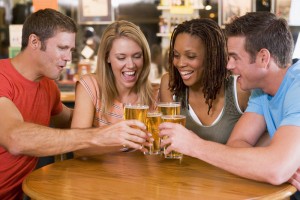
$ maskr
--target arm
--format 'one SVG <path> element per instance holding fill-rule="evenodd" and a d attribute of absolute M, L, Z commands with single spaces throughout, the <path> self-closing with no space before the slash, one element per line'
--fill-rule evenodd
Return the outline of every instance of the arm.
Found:
<path fill-rule="evenodd" d="M 51 123 L 50 123 L 53 127 L 58 128 L 70 128 L 73 114 L 73 109 L 71 109 L 63 105 L 63 109 L 62 112 L 57 115 L 51 117 Z"/>
<path fill-rule="evenodd" d="M 76 92 L 75 105 L 71 128 L 88 128 L 92 127 L 94 116 L 95 108 L 91 99 L 87 92 L 80 82 L 79 81 L 76 85 Z M 81 149 L 74 152 L 74 157 L 84 156 L 98 154 L 102 152 L 108 148 L 94 147 L 93 148 Z M 109 150 L 111 150 L 110 147 Z"/>
<path fill-rule="evenodd" d="M 227 142 L 227 145 L 233 147 L 253 147 L 258 141 L 265 131 L 266 128 L 266 124 L 262 115 L 258 115 L 260 114 L 245 112 L 240 118 L 233 129 L 233 130 Z M 245 125 L 252 125 L 248 123 L 252 121 L 254 123 L 251 123 L 256 125 L 254 126 L 250 126 L 246 129 Z"/>
<path fill-rule="evenodd" d="M 125 121 L 111 126 L 100 129 L 69 129 L 67 130 L 50 128 L 48 127 L 26 122 L 24 122 L 23 117 L 11 100 L 1 96 L 0 101 L 0 145 L 12 154 L 16 155 L 20 155 L 24 154 L 34 156 L 44 156 L 60 154 L 93 146 L 115 146 L 123 144 L 133 148 L 139 148 L 141 143 L 145 142 L 146 135 L 144 131 L 146 127 L 144 124 L 136 120 Z M 131 128 L 133 126 L 138 126 L 140 129 Z"/>
<path fill-rule="evenodd" d="M 171 91 L 169 89 L 169 73 L 166 73 L 162 76 L 161 81 L 159 93 L 159 98 L 161 102 L 171 102 L 173 101 L 173 97 L 172 97 L 173 95 Z"/>
<path fill-rule="evenodd" d="M 169 144 L 171 145 L 167 149 L 167 153 L 173 150 L 179 151 L 187 155 L 198 158 L 204 161 L 237 175 L 247 178 L 270 183 L 276 185 L 281 184 L 289 180 L 299 167 L 300 163 L 300 145 L 298 144 L 300 140 L 300 127 L 292 126 L 284 126 L 279 128 L 269 146 L 263 147 L 250 147 L 238 148 L 209 141 L 203 140 L 192 133 L 180 125 L 176 125 L 169 123 L 164 123 L 160 125 L 160 136 L 162 137 L 166 135 L 170 137 L 162 141 L 162 146 Z M 233 131 L 233 136 L 229 142 L 230 143 L 235 141 L 239 132 L 246 134 L 252 131 L 252 137 L 248 137 L 244 141 L 251 145 L 255 144 L 260 135 L 264 131 L 262 119 L 253 113 L 245 113 L 239 121 Z M 258 128 L 253 128 L 253 124 L 258 124 Z M 260 131 L 260 134 L 254 134 L 254 131 Z"/>
<path fill-rule="evenodd" d="M 76 85 L 75 105 L 73 113 L 73 116 L 71 126 L 73 128 L 88 128 L 92 127 L 94 116 L 95 108 L 91 99 L 87 92 L 80 82 L 79 81 Z"/>

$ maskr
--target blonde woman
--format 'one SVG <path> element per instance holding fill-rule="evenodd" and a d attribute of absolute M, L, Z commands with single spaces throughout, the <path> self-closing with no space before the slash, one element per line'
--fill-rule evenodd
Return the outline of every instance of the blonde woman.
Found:
<path fill-rule="evenodd" d="M 82 76 L 76 86 L 76 96 L 74 114 L 72 122 L 72 128 L 103 127 L 123 121 L 123 107 L 124 103 L 138 103 L 153 106 L 155 102 L 157 92 L 153 90 L 149 81 L 148 77 L 150 70 L 150 50 L 146 39 L 139 27 L 132 23 L 127 21 L 116 21 L 108 26 L 103 33 L 98 52 L 98 60 L 96 74 L 90 74 Z M 136 143 L 135 139 L 139 139 L 136 135 L 124 134 L 122 129 L 129 130 L 134 129 L 129 126 L 123 126 L 121 130 L 111 133 L 120 138 L 120 141 L 112 145 L 114 150 L 119 150 L 122 144 L 134 148 L 139 148 L 141 145 Z M 111 148 L 106 147 L 101 149 L 98 147 L 76 151 L 75 156 L 89 155 L 105 151 L 111 151 Z M 122 139 L 127 140 L 126 145 L 121 142 Z"/>

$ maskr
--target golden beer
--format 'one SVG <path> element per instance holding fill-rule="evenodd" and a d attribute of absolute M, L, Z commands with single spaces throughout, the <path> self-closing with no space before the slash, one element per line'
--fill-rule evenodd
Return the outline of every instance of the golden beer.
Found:
<path fill-rule="evenodd" d="M 160 102 L 162 103 L 158 103 L 158 112 L 160 112 L 164 115 L 179 115 L 180 113 L 180 102 Z"/>
<path fill-rule="evenodd" d="M 147 115 L 146 123 L 147 127 L 147 131 L 152 134 L 152 136 L 154 140 L 152 144 L 153 145 L 149 147 L 147 146 L 144 147 L 149 150 L 148 151 L 147 153 L 144 154 L 150 154 L 148 155 L 155 154 L 159 154 L 161 153 L 160 148 L 160 142 L 159 131 L 158 126 L 159 126 L 161 122 L 161 118 L 162 114 L 157 112 L 148 112 Z"/>
<path fill-rule="evenodd" d="M 148 105 L 138 105 L 140 104 L 134 105 L 130 104 L 126 104 L 124 107 L 124 119 L 126 120 L 135 119 L 140 121 L 144 123 L 146 123 L 147 114 L 149 107 Z"/>
<path fill-rule="evenodd" d="M 185 126 L 186 122 L 186 117 L 183 115 L 164 115 L 160 118 L 162 118 L 162 122 L 166 122 L 177 123 L 182 125 Z M 182 159 L 183 156 L 182 153 L 176 152 L 177 151 L 172 151 L 168 154 L 165 154 L 165 158 L 178 159 Z M 167 146 L 165 146 L 164 148 L 164 152 L 166 150 Z"/>

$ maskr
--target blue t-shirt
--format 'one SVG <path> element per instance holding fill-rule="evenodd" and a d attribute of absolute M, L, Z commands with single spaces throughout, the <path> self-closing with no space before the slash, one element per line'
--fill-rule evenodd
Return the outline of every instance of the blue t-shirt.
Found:
<path fill-rule="evenodd" d="M 245 112 L 254 112 L 262 115 L 265 119 L 267 126 L 268 132 L 272 138 L 276 131 L 280 126 L 289 125 L 300 126 L 300 60 L 288 69 L 286 74 L 275 96 L 271 96 L 265 93 L 260 89 L 254 89 L 251 94 L 248 104 L 248 106 Z"/>

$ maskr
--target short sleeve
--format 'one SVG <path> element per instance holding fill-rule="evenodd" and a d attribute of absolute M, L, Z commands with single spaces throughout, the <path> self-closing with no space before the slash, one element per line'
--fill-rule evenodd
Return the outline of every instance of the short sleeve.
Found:
<path fill-rule="evenodd" d="M 258 89 L 255 89 L 251 91 L 251 95 L 249 99 L 247 108 L 246 108 L 245 112 L 253 112 L 258 114 L 263 115 L 262 100 L 263 102 L 263 95 L 265 95 L 262 91 Z"/>
<path fill-rule="evenodd" d="M 79 82 L 85 89 L 87 92 L 93 103 L 93 105 L 95 105 L 97 104 L 97 100 L 100 98 L 99 91 L 100 91 L 96 78 L 93 74 L 87 74 L 82 76 L 81 75 Z"/>

